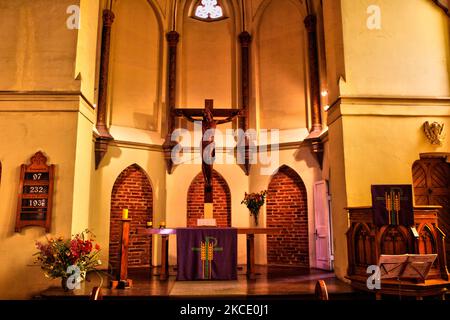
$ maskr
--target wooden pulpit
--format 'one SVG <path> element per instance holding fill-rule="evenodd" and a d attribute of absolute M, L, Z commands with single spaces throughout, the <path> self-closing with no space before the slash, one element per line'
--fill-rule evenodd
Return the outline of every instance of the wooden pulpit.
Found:
<path fill-rule="evenodd" d="M 346 233 L 347 239 L 348 263 L 347 278 L 351 281 L 351 285 L 358 289 L 376 293 L 378 298 L 383 294 L 412 296 L 420 299 L 426 296 L 445 296 L 446 287 L 450 287 L 449 276 L 446 261 L 445 235 L 438 225 L 438 216 L 441 206 L 419 206 L 414 208 L 414 224 L 410 226 L 398 225 L 389 225 L 377 226 L 375 222 L 374 211 L 372 207 L 359 207 L 347 208 L 349 216 L 350 227 Z M 381 279 L 381 289 L 370 289 L 367 285 L 367 281 L 370 275 L 367 270 L 369 266 L 380 266 L 380 259 L 382 255 L 396 256 L 402 259 L 407 255 L 436 256 L 430 266 L 424 281 L 418 281 L 414 279 Z"/>

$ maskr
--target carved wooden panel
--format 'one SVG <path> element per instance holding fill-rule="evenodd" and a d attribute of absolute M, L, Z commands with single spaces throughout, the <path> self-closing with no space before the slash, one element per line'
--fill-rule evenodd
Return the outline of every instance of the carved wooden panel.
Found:
<path fill-rule="evenodd" d="M 426 225 L 420 230 L 419 235 L 419 253 L 422 254 L 432 254 L 437 253 L 436 246 L 436 241 L 432 232 L 429 226 Z"/>
<path fill-rule="evenodd" d="M 372 258 L 373 254 L 371 237 L 370 236 L 370 231 L 365 225 L 361 224 L 356 228 L 355 235 L 355 264 L 358 266 L 365 266 L 377 263 Z"/>
<path fill-rule="evenodd" d="M 439 226 L 447 236 L 446 238 L 447 246 L 447 253 L 450 249 L 450 169 L 450 165 L 446 162 L 444 158 L 425 158 L 415 162 L 413 166 L 413 182 L 416 205 L 439 205 L 443 207 L 439 215 Z M 450 259 L 450 256 L 447 255 L 447 259 Z"/>
<path fill-rule="evenodd" d="M 385 230 L 381 237 L 381 254 L 392 255 L 398 255 L 405 254 L 409 252 L 408 236 L 403 231 L 403 227 L 399 226 L 388 226 Z"/>

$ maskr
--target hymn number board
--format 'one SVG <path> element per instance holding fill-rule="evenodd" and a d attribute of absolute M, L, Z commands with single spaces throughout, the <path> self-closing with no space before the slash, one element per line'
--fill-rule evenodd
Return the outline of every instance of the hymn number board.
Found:
<path fill-rule="evenodd" d="M 46 228 L 46 232 L 50 232 L 51 216 L 53 188 L 54 165 L 47 165 L 47 159 L 42 152 L 38 152 L 31 158 L 30 165 L 22 164 L 21 169 L 18 202 L 15 231 L 18 232 L 24 227 L 29 226 L 38 226 Z"/>

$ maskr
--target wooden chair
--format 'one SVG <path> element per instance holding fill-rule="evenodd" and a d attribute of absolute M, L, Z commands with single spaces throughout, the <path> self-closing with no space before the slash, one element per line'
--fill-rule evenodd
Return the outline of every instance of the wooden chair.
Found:
<path fill-rule="evenodd" d="M 103 297 L 102 292 L 100 287 L 94 287 L 91 293 L 90 300 L 103 300 Z"/>
<path fill-rule="evenodd" d="M 326 301 L 330 299 L 329 298 L 326 284 L 324 280 L 318 280 L 315 287 L 315 295 L 318 300 Z"/>

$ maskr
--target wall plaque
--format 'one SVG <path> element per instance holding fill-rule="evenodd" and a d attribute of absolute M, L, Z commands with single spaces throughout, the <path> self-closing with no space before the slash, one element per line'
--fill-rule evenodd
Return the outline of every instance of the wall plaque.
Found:
<path fill-rule="evenodd" d="M 16 218 L 15 232 L 19 232 L 23 227 L 32 226 L 39 226 L 45 228 L 46 232 L 50 232 L 51 220 L 53 189 L 54 165 L 47 165 L 47 159 L 42 152 L 38 151 L 31 159 L 29 165 L 23 164 L 21 166 L 20 180 Z"/>

